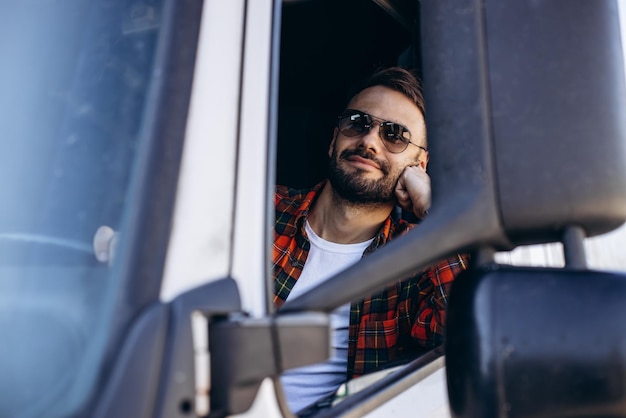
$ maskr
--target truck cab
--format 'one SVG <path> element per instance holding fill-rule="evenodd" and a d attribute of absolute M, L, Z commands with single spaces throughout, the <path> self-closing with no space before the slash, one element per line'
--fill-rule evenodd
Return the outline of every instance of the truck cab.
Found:
<path fill-rule="evenodd" d="M 316 416 L 521 417 L 626 417 L 626 366 L 621 323 L 624 296 L 626 196 L 626 89 L 622 43 L 622 0 L 505 2 L 493 0 L 153 0 L 61 1 L 9 0 L 0 4 L 0 129 L 3 134 L 0 173 L 0 417 L 291 417 L 279 380 L 282 371 L 323 360 L 329 355 L 329 312 L 344 303 L 362 299 L 386 284 L 455 252 L 472 253 L 472 266 L 453 286 L 446 343 L 403 365 L 347 382 Z M 279 309 L 272 306 L 271 255 L 274 220 L 273 195 L 275 184 L 306 188 L 325 178 L 327 152 L 337 115 L 346 103 L 349 86 L 377 68 L 396 64 L 414 70 L 424 82 L 434 205 L 417 229 Z"/>

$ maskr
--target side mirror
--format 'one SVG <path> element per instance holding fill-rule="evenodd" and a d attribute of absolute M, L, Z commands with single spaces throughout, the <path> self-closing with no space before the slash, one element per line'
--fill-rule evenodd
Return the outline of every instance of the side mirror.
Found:
<path fill-rule="evenodd" d="M 626 90 L 618 5 L 616 0 L 527 1 L 523 2 L 422 0 L 421 4 L 424 77 L 433 184 L 433 211 L 420 227 L 421 238 L 432 235 L 429 247 L 415 245 L 414 255 L 441 249 L 510 249 L 519 245 L 563 241 L 566 252 L 582 244 L 582 237 L 602 234 L 618 227 L 626 220 Z M 451 413 L 456 417 L 626 417 L 626 353 L 623 320 L 625 316 L 626 276 L 582 270 L 513 269 L 476 267 L 456 280 L 449 303 L 446 356 Z M 567 267 L 584 267 L 584 254 L 581 263 Z"/>

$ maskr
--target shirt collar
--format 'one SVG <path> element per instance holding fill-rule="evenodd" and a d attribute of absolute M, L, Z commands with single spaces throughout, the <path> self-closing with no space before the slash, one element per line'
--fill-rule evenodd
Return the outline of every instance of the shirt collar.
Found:
<path fill-rule="evenodd" d="M 319 183 L 312 188 L 305 196 L 302 202 L 298 208 L 295 213 L 295 218 L 294 223 L 296 227 L 295 230 L 300 230 L 298 231 L 304 232 L 305 221 L 308 217 L 309 212 L 317 197 L 319 192 L 322 188 L 326 182 L 326 180 Z"/>

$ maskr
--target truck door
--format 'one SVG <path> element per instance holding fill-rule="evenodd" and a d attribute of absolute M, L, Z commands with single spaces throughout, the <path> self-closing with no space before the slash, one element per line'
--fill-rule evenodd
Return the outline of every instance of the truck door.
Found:
<path fill-rule="evenodd" d="M 207 406 L 193 397 L 201 379 L 195 375 L 190 314 L 194 308 L 223 312 L 240 310 L 240 299 L 232 279 L 234 207 L 238 164 L 238 146 L 242 82 L 241 61 L 246 11 L 244 1 L 211 2 L 187 1 L 65 1 L 50 3 L 35 1 L 7 1 L 0 6 L 0 52 L 6 59 L 0 69 L 0 128 L 3 137 L 0 158 L 0 303 L 0 417 L 187 416 Z M 198 170 L 183 143 L 195 148 L 197 141 L 205 142 L 197 152 L 203 172 L 190 181 L 188 171 Z M 195 295 L 179 296 L 200 282 L 206 285 Z M 197 64 L 205 77 L 193 77 Z M 171 249 L 185 240 L 186 250 Z M 267 6 L 268 23 L 273 9 Z M 192 95 L 192 86 L 203 93 Z M 200 37 L 204 48 L 197 52 Z"/>

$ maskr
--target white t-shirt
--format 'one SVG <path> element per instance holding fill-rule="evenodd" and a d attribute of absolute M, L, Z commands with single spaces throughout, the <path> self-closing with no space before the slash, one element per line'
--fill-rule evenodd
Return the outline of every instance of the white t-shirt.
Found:
<path fill-rule="evenodd" d="M 290 409 L 296 412 L 331 394 L 345 381 L 347 368 L 348 333 L 350 310 L 350 305 L 346 304 L 333 311 L 330 316 L 332 333 L 331 342 L 332 346 L 330 358 L 324 362 L 289 370 L 283 373 L 281 380 Z M 369 246 L 373 239 L 364 242 L 353 244 L 339 244 L 327 241 L 318 236 L 311 228 L 307 220 L 305 227 L 311 244 L 308 256 L 300 276 L 286 300 L 295 298 L 360 260 L 365 249 Z"/>

